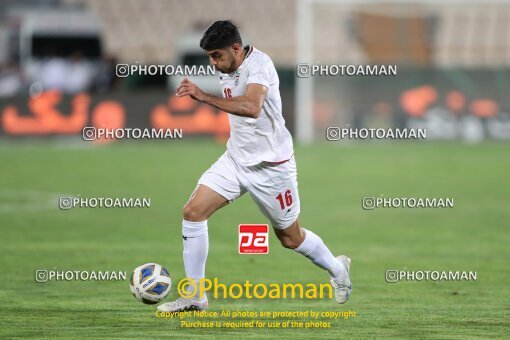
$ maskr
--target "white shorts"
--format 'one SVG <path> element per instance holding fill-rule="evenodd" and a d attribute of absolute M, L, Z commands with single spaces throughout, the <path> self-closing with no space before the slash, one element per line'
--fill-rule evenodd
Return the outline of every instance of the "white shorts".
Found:
<path fill-rule="evenodd" d="M 246 167 L 239 164 L 226 152 L 199 178 L 198 184 L 207 186 L 231 202 L 248 191 L 263 214 L 270 220 L 273 227 L 279 229 L 285 229 L 295 222 L 299 215 L 300 211 L 296 166 L 294 157 L 282 164 L 263 163 L 253 166 Z"/>

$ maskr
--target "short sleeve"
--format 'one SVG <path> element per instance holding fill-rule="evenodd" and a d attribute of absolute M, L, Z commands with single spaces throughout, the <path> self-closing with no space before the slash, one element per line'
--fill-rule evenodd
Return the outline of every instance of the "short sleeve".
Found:
<path fill-rule="evenodd" d="M 259 58 L 252 60 L 248 66 L 247 84 L 254 83 L 263 85 L 269 88 L 272 83 L 271 70 L 272 64 L 264 60 L 264 58 L 260 57 Z"/>

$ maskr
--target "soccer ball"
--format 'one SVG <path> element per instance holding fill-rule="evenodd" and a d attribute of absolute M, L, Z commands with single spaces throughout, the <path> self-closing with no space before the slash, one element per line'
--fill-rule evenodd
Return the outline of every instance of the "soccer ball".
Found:
<path fill-rule="evenodd" d="M 157 304 L 169 294 L 171 287 L 171 279 L 168 271 L 160 265 L 155 263 L 146 263 L 136 268 L 133 273 L 130 280 L 130 288 L 132 293 L 136 299 L 146 304 Z"/>

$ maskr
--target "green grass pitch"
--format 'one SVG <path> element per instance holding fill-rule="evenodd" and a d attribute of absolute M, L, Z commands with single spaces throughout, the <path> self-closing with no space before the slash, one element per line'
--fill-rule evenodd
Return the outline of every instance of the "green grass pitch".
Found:
<path fill-rule="evenodd" d="M 205 336 L 219 338 L 370 338 L 387 337 L 464 339 L 469 338 L 507 337 L 510 333 L 509 244 L 510 147 L 497 143 L 470 145 L 444 143 L 324 144 L 295 147 L 302 209 L 301 225 L 318 233 L 335 254 L 347 254 L 352 257 L 353 296 L 345 306 L 329 300 L 288 300 L 210 299 L 210 310 L 276 311 L 281 310 L 356 311 L 356 318 L 333 320 L 331 329 L 182 329 L 178 320 L 155 318 L 155 307 L 140 304 L 130 294 L 128 281 L 84 281 L 35 283 L 35 269 L 81 270 L 119 270 L 129 272 L 143 262 L 158 262 L 168 268 L 174 281 L 170 298 L 176 298 L 175 285 L 184 275 L 182 262 L 181 211 L 199 177 L 223 152 L 225 146 L 198 141 L 190 142 L 156 143 L 132 142 L 100 147 L 47 142 L 37 143 L 5 143 L 0 145 L 0 226 L 1 236 L 0 337 L 69 337 L 119 338 L 194 337 Z M 328 281 L 327 275 L 301 256 L 280 246 L 273 233 L 270 237 L 270 254 L 257 256 L 237 255 L 237 226 L 241 223 L 266 223 L 249 196 L 245 196 L 216 213 L 209 221 L 210 246 L 207 275 L 225 282 L 280 282 L 322 283 Z M 147 209 L 78 209 L 63 211 L 57 208 L 57 194 L 120 197 L 151 197 L 151 207 Z M 455 207 L 448 209 L 381 209 L 366 211 L 361 209 L 361 197 L 382 195 L 389 197 L 454 197 Z M 392 268 L 414 270 L 477 270 L 477 282 L 403 282 L 392 284 L 384 282 L 385 271 Z"/>

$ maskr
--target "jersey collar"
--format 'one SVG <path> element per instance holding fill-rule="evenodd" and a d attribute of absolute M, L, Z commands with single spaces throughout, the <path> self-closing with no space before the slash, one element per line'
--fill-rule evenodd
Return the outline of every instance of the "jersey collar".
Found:
<path fill-rule="evenodd" d="M 245 52 L 245 57 L 244 55 L 243 61 L 247 59 L 250 54 L 252 53 L 253 49 L 254 48 L 250 45 L 246 45 L 244 48 Z"/>
<path fill-rule="evenodd" d="M 231 73 L 227 74 L 228 76 L 232 78 L 233 77 L 240 72 L 241 67 L 244 62 L 249 56 L 253 51 L 254 48 L 250 45 L 246 45 L 243 49 L 244 49 L 245 53 L 243 60 L 241 64 L 237 70 Z"/>

